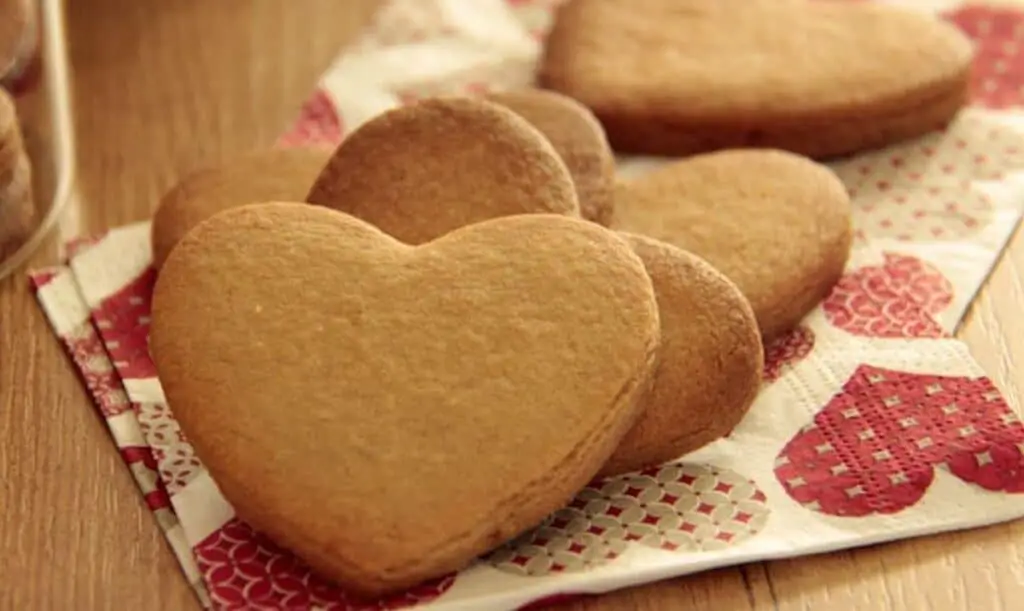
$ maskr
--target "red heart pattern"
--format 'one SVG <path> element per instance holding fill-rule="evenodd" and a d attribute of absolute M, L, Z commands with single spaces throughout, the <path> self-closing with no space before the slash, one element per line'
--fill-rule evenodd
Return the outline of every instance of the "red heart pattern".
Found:
<path fill-rule="evenodd" d="M 812 352 L 815 342 L 814 332 L 806 326 L 798 326 L 790 332 L 771 341 L 765 347 L 765 353 L 763 375 L 763 382 L 768 383 L 776 381 L 797 363 L 805 358 Z"/>
<path fill-rule="evenodd" d="M 976 46 L 976 57 L 972 76 L 971 95 L 974 103 L 981 106 L 999 109 L 1024 105 L 1024 22 L 1024 12 L 1010 8 L 983 6 L 966 6 L 944 16 L 956 25 L 973 40 Z"/>
<path fill-rule="evenodd" d="M 827 320 L 833 325 L 853 335 L 877 338 L 936 338 L 945 336 L 945 332 L 932 316 L 943 311 L 953 300 L 952 284 L 935 268 L 912 256 L 884 252 L 884 262 L 880 265 L 865 266 L 844 275 L 822 305 Z"/>
<path fill-rule="evenodd" d="M 861 365 L 810 424 L 801 429 L 776 456 L 775 475 L 789 495 L 806 508 L 829 515 L 849 517 L 898 513 L 921 500 L 933 480 L 935 467 L 943 467 L 958 478 L 991 491 L 1024 492 L 1024 427 L 988 379 L 915 374 Z"/>
<path fill-rule="evenodd" d="M 343 135 L 343 125 L 335 104 L 328 93 L 322 89 L 317 89 L 306 101 L 300 110 L 298 117 L 290 129 L 278 139 L 277 146 L 285 148 L 292 147 L 335 146 L 341 142 Z"/>
<path fill-rule="evenodd" d="M 542 525 L 487 555 L 484 560 L 499 570 L 523 576 L 533 576 L 582 571 L 612 562 L 632 544 L 670 551 L 691 552 L 723 549 L 753 536 L 762 529 L 770 513 L 765 496 L 751 480 L 733 471 L 708 465 L 670 463 L 635 473 L 595 481 L 582 490 L 569 505 L 548 517 Z"/>
<path fill-rule="evenodd" d="M 146 271 L 123 287 L 118 292 L 104 300 L 93 312 L 93 320 L 114 365 L 122 379 L 150 378 L 158 375 L 148 353 L 148 335 L 150 323 L 150 300 L 156 277 L 156 270 L 148 266 Z"/>
<path fill-rule="evenodd" d="M 323 609 L 327 611 L 380 611 L 406 608 L 434 600 L 451 587 L 455 579 L 454 574 L 429 582 L 404 593 L 373 601 L 352 598 L 335 586 L 312 573 L 303 563 L 236 518 L 231 520 L 196 546 L 193 551 L 213 602 L 218 609 L 238 609 L 274 611 L 280 609 Z"/>

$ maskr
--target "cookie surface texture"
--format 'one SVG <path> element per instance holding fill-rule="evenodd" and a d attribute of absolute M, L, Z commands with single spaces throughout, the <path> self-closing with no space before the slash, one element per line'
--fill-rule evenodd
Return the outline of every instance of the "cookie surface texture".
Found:
<path fill-rule="evenodd" d="M 6 91 L 0 88 L 0 258 L 8 256 L 18 249 L 29 238 L 36 225 L 36 214 L 33 196 L 32 165 L 25 149 L 17 111 L 14 101 Z"/>
<path fill-rule="evenodd" d="M 828 294 L 841 275 L 850 254 L 853 236 L 849 195 L 841 182 L 828 168 L 802 157 L 779 151 L 751 149 L 711 153 L 666 165 L 618 184 L 613 228 L 654 238 L 700 256 L 736 284 L 751 304 L 765 340 L 790 330 Z"/>
<path fill-rule="evenodd" d="M 288 201 L 301 202 L 312 184 L 330 157 L 332 150 L 317 148 L 262 149 L 218 165 L 201 168 L 188 173 L 162 197 L 154 216 L 152 226 L 152 242 L 154 266 L 159 269 L 169 253 L 187 232 L 204 220 L 225 209 L 260 202 Z"/>
<path fill-rule="evenodd" d="M 642 401 L 643 411 L 636 425 L 629 431 L 602 470 L 602 475 L 616 475 L 653 466 L 678 458 L 727 434 L 742 420 L 759 392 L 763 367 L 763 347 L 755 318 L 750 306 L 737 287 L 707 263 L 694 255 L 653 239 L 626 234 L 627 240 L 643 261 L 652 280 L 659 306 L 662 333 L 654 384 Z"/>
<path fill-rule="evenodd" d="M 165 263 L 154 291 L 151 348 L 170 407 L 220 488 L 241 517 L 348 590 L 364 595 L 381 595 L 463 567 L 480 554 L 531 527 L 564 504 L 597 473 L 639 414 L 639 398 L 650 387 L 660 334 L 657 301 L 642 262 L 618 235 L 585 220 L 555 215 L 523 215 L 473 224 L 420 247 L 406 246 L 364 222 L 320 206 L 263 203 L 221 212 L 189 233 Z"/>
<path fill-rule="evenodd" d="M 618 152 L 679 156 L 727 148 L 755 147 L 783 149 L 817 158 L 840 156 L 914 137 L 945 125 L 966 102 L 973 51 L 969 41 L 957 28 L 923 12 L 871 2 L 820 2 L 809 0 L 645 0 L 627 3 L 615 0 L 570 0 L 560 7 L 538 71 L 540 85 L 572 96 L 593 110 L 604 126 L 613 148 Z"/>
<path fill-rule="evenodd" d="M 431 98 L 383 113 L 364 124 L 343 141 L 305 199 L 361 218 L 404 243 L 422 244 L 463 226 L 497 217 L 530 213 L 579 214 L 576 192 L 568 169 L 548 140 L 522 117 L 497 104 L 470 98 Z"/>
<path fill-rule="evenodd" d="M 22 155 L 15 163 L 8 182 L 0 186 L 0 255 L 8 256 L 28 240 L 36 226 L 36 215 L 32 181 L 32 167 L 28 155 Z"/>
<path fill-rule="evenodd" d="M 566 96 L 553 92 L 535 89 L 502 92 L 488 95 L 486 99 L 503 105 L 526 119 L 550 141 L 572 174 L 582 217 L 605 226 L 609 224 L 612 213 L 615 178 L 615 165 L 614 158 L 600 123 L 585 106 Z"/>

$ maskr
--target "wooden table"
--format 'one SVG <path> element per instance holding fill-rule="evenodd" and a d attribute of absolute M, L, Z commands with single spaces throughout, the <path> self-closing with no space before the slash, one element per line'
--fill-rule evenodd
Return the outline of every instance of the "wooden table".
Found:
<path fill-rule="evenodd" d="M 69 214 L 65 231 L 86 232 L 147 218 L 159 196 L 183 169 L 272 143 L 337 50 L 367 18 L 375 0 L 178 0 L 171 2 L 94 0 L 68 3 L 68 23 L 78 137 L 79 215 Z M 23 274 L 0 284 L 0 609 L 190 609 L 197 605 L 84 390 L 30 294 Z M 744 609 L 1010 609 L 1024 606 L 1024 521 L 996 527 L 823 556 L 722 570 L 570 604 L 564 608 L 581 610 Z M 975 306 L 963 335 L 1001 390 L 1019 397 L 1024 380 L 1024 284 L 1024 238 L 1018 236 Z M 57 249 L 55 236 L 32 264 L 52 263 Z"/>

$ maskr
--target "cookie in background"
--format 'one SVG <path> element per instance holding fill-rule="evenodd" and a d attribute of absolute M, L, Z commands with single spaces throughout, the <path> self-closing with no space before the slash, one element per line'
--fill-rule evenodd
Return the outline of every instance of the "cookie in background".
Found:
<path fill-rule="evenodd" d="M 614 204 L 615 160 L 600 123 L 589 109 L 569 97 L 554 92 L 537 89 L 523 89 L 490 94 L 485 99 L 505 106 L 527 120 L 549 140 L 568 168 L 573 178 L 582 217 L 605 226 L 610 223 Z"/>
<path fill-rule="evenodd" d="M 221 164 L 208 166 L 191 171 L 182 178 L 163 196 L 154 214 L 151 230 L 154 268 L 160 269 L 172 249 L 195 226 L 217 213 L 227 209 L 256 202 L 275 201 L 301 201 L 331 155 L 331 149 L 313 148 L 289 148 L 254 151 Z"/>
<path fill-rule="evenodd" d="M 613 229 L 654 238 L 701 257 L 729 278 L 750 302 L 765 342 L 793 328 L 824 299 L 841 276 L 852 249 L 853 235 L 850 199 L 845 187 L 830 169 L 806 158 L 782 151 L 747 149 L 709 153 L 669 164 L 618 184 Z"/>
<path fill-rule="evenodd" d="M 819 159 L 843 156 L 923 135 L 947 124 L 967 102 L 973 50 L 968 37 L 934 15 L 881 3 L 759 0 L 569 0 L 557 9 L 555 20 L 546 42 L 537 77 L 541 86 L 569 95 L 591 109 L 601 121 L 613 147 L 617 152 L 678 157 L 726 148 L 751 147 L 779 148 Z"/>
<path fill-rule="evenodd" d="M 423 244 L 461 227 L 497 217 L 522 214 L 549 213 L 578 217 L 580 209 L 572 175 L 548 139 L 525 119 L 500 104 L 467 97 L 430 98 L 384 112 L 359 127 L 342 142 L 310 190 L 304 201 L 333 208 L 366 221 L 406 244 Z"/>
<path fill-rule="evenodd" d="M 35 227 L 36 215 L 33 197 L 32 176 L 32 164 L 25 149 L 18 113 L 13 99 L 4 89 L 0 88 L 0 260 L 14 252 L 28 239 Z"/>

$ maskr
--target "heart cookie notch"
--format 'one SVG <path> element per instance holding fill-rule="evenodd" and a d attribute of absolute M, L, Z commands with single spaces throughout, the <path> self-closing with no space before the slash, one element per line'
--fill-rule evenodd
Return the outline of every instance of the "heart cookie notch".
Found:
<path fill-rule="evenodd" d="M 621 237 L 588 221 L 555 215 L 518 215 L 473 224 L 418 247 L 406 246 L 359 219 L 321 207 L 284 203 L 251 205 L 222 212 L 192 230 L 166 260 L 154 292 L 151 349 L 171 409 L 224 494 L 242 518 L 304 559 L 315 569 L 357 594 L 382 595 L 461 568 L 478 556 L 535 525 L 566 502 L 597 473 L 639 415 L 639 400 L 650 387 L 660 336 L 657 302 L 643 264 Z"/>

